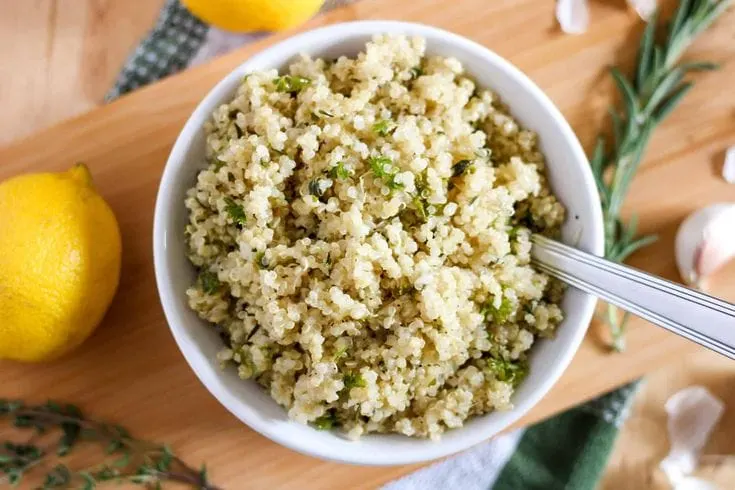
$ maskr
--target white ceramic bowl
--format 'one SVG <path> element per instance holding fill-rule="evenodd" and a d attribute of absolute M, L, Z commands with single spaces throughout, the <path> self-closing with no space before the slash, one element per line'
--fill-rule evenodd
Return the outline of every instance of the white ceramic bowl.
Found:
<path fill-rule="evenodd" d="M 195 281 L 195 270 L 187 260 L 183 231 L 188 217 L 183 203 L 186 190 L 192 186 L 204 160 L 205 137 L 203 125 L 217 106 L 231 99 L 244 74 L 256 70 L 285 67 L 298 53 L 306 52 L 316 57 L 333 57 L 356 54 L 375 33 L 391 33 L 425 37 L 429 54 L 457 57 L 480 86 L 492 88 L 509 106 L 513 114 L 523 125 L 539 134 L 541 147 L 547 158 L 552 189 L 568 210 L 568 219 L 563 229 L 564 240 L 575 243 L 582 249 L 600 255 L 604 249 L 600 204 L 585 154 L 567 122 L 543 92 L 521 72 L 507 61 L 480 45 L 458 35 L 425 25 L 388 21 L 365 21 L 332 25 L 294 36 L 252 57 L 218 83 L 195 110 L 176 141 L 164 171 L 155 208 L 154 233 L 154 258 L 156 278 L 163 309 L 176 342 L 191 367 L 208 390 L 235 416 L 265 436 L 285 446 L 309 455 L 344 462 L 374 465 L 406 464 L 438 458 L 465 449 L 498 433 L 522 416 L 546 394 L 569 364 L 583 337 L 592 315 L 596 300 L 575 290 L 566 291 L 562 307 L 566 317 L 553 340 L 541 340 L 534 346 L 530 361 L 530 373 L 513 397 L 514 409 L 472 418 L 461 428 L 447 431 L 439 442 L 396 435 L 369 435 L 354 443 L 335 433 L 319 431 L 289 420 L 285 410 L 255 383 L 240 380 L 234 369 L 221 371 L 215 358 L 222 345 L 220 337 L 188 308 L 185 290 Z"/>

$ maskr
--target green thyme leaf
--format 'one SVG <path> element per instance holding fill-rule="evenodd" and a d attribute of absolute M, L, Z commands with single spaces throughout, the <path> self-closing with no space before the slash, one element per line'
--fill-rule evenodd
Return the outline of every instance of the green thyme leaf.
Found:
<path fill-rule="evenodd" d="M 392 161 L 390 158 L 382 156 L 375 157 L 370 157 L 368 162 L 374 175 L 379 178 L 384 178 L 390 176 L 389 171 L 385 169 L 387 166 L 392 165 Z"/>
<path fill-rule="evenodd" d="M 501 304 L 496 308 L 491 300 L 482 308 L 481 313 L 488 321 L 495 325 L 501 325 L 507 323 L 514 311 L 514 304 L 507 297 L 503 297 Z"/>
<path fill-rule="evenodd" d="M 428 210 L 428 205 L 425 199 L 418 195 L 414 195 L 412 199 L 412 204 L 414 209 L 420 218 L 424 221 L 428 220 L 430 214 Z"/>
<path fill-rule="evenodd" d="M 347 373 L 343 378 L 345 389 L 351 389 L 357 387 L 363 387 L 367 386 L 365 379 L 359 373 L 355 374 L 351 373 Z"/>
<path fill-rule="evenodd" d="M 218 292 L 221 286 L 221 284 L 216 273 L 209 271 L 202 271 L 199 275 L 199 279 L 201 286 L 203 292 L 210 295 L 214 294 Z"/>
<path fill-rule="evenodd" d="M 297 93 L 310 84 L 311 84 L 311 80 L 305 77 L 288 75 L 286 75 L 275 78 L 273 82 L 277 91 L 281 92 L 294 94 Z"/>
<path fill-rule="evenodd" d="M 386 182 L 387 187 L 392 190 L 400 190 L 405 188 L 404 184 L 400 182 L 398 182 L 393 178 L 390 179 L 390 180 Z"/>
<path fill-rule="evenodd" d="M 332 167 L 329 171 L 329 175 L 332 179 L 337 180 L 344 180 L 350 177 L 350 172 L 345 167 L 344 162 L 340 161 L 336 166 Z"/>
<path fill-rule="evenodd" d="M 322 416 L 314 420 L 313 424 L 317 430 L 330 430 L 338 425 L 337 419 L 333 413 L 329 411 L 329 413 Z"/>
<path fill-rule="evenodd" d="M 317 197 L 317 198 L 322 196 L 324 192 L 323 192 L 319 179 L 314 179 L 309 182 L 308 186 L 309 192 L 312 195 Z"/>
<path fill-rule="evenodd" d="M 523 228 L 522 226 L 513 226 L 509 229 L 508 234 L 509 238 L 512 240 L 517 238 L 520 232 Z"/>
<path fill-rule="evenodd" d="M 346 345 L 336 350 L 333 356 L 333 360 L 336 361 L 340 359 L 346 355 L 348 348 Z"/>
<path fill-rule="evenodd" d="M 386 136 L 392 132 L 395 128 L 395 124 L 389 120 L 382 120 L 375 123 L 372 128 L 374 132 L 381 136 Z"/>
<path fill-rule="evenodd" d="M 528 363 L 524 361 L 517 361 L 513 362 L 494 358 L 487 359 L 489 371 L 494 374 L 497 380 L 508 383 L 515 387 L 516 387 L 524 380 L 528 373 Z"/>
<path fill-rule="evenodd" d="M 389 158 L 384 156 L 378 156 L 376 157 L 370 157 L 368 162 L 375 177 L 381 179 L 386 186 L 392 190 L 401 189 L 405 188 L 404 184 L 396 181 L 395 177 L 399 170 L 393 165 L 393 161 Z"/>
<path fill-rule="evenodd" d="M 71 481 L 71 472 L 67 466 L 62 464 L 58 464 L 48 473 L 46 475 L 44 480 L 43 489 L 62 488 L 66 487 Z"/>
<path fill-rule="evenodd" d="M 226 205 L 225 210 L 229 216 L 235 224 L 241 226 L 245 225 L 246 221 L 246 216 L 243 207 L 235 202 L 231 197 L 225 197 L 225 201 Z"/>
<path fill-rule="evenodd" d="M 68 454 L 72 447 L 76 442 L 78 440 L 81 428 L 78 423 L 70 422 L 61 424 L 63 435 L 59 443 L 58 449 L 57 451 L 59 456 L 64 456 Z"/>
<path fill-rule="evenodd" d="M 128 483 L 138 483 L 149 488 L 161 488 L 164 483 L 181 484 L 185 487 L 200 490 L 220 490 L 206 480 L 206 476 L 173 454 L 168 446 L 133 439 L 123 427 L 87 419 L 76 406 L 51 401 L 45 404 L 27 405 L 0 399 L 0 416 L 5 416 L 19 431 L 38 430 L 44 433 L 60 433 L 61 437 L 57 439 L 46 437 L 42 446 L 31 443 L 35 440 L 32 436 L 28 443 L 21 444 L 6 440 L 0 444 L 0 484 L 18 485 L 26 482 L 26 477 L 41 483 L 34 487 L 40 490 L 75 488 L 93 490 L 105 482 Z M 98 460 L 89 467 L 77 469 L 58 462 L 58 456 L 67 454 L 79 444 L 89 442 L 89 448 L 108 447 L 108 451 L 98 453 Z M 110 457 L 110 452 L 122 452 L 123 457 L 116 459 Z M 113 451 L 109 450 L 110 445 L 121 449 Z M 23 421 L 14 424 L 19 417 Z M 17 435 L 7 434 L 13 439 Z"/>

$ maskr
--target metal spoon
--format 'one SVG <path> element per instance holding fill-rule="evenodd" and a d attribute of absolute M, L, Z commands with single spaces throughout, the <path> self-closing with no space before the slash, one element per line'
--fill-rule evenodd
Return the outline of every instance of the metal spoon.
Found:
<path fill-rule="evenodd" d="M 735 360 L 735 305 L 700 292 L 623 265 L 618 264 L 584 252 L 540 235 L 532 235 L 532 261 L 538 269 L 568 284 L 679 335 Z"/>

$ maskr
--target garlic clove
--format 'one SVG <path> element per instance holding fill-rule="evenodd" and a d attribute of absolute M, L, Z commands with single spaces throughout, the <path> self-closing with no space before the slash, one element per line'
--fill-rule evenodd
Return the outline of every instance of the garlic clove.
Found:
<path fill-rule="evenodd" d="M 671 396 L 665 404 L 665 409 L 668 415 L 667 428 L 670 444 L 670 453 L 660 462 L 659 466 L 675 490 L 707 490 L 716 488 L 707 482 L 691 476 L 698 466 L 700 454 L 709 439 L 711 433 L 719 421 L 725 409 L 724 403 L 718 398 L 713 395 L 703 386 L 692 386 L 679 391 Z"/>
<path fill-rule="evenodd" d="M 643 20 L 648 21 L 657 8 L 657 0 L 628 0 L 628 4 L 633 8 Z"/>
<path fill-rule="evenodd" d="M 589 24 L 589 10 L 587 0 L 558 0 L 556 8 L 556 17 L 563 32 L 570 34 L 581 34 L 587 31 Z"/>
<path fill-rule="evenodd" d="M 735 258 L 735 203 L 721 203 L 702 208 L 689 216 L 680 226 L 676 237 L 675 246 L 676 262 L 682 279 L 688 284 L 700 288 L 704 286 L 703 281 L 730 260 Z"/>
<path fill-rule="evenodd" d="M 732 184 L 735 183 L 735 146 L 733 146 L 728 149 L 726 153 L 722 171 L 723 177 L 727 182 Z"/>
<path fill-rule="evenodd" d="M 711 483 L 702 479 L 694 477 L 685 477 L 677 482 L 673 490 L 720 490 L 718 487 Z"/>

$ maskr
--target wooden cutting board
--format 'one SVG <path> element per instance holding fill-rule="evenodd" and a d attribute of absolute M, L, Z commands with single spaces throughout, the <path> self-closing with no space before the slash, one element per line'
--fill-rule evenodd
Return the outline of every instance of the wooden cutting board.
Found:
<path fill-rule="evenodd" d="M 191 463 L 206 462 L 216 483 L 227 489 L 326 488 L 372 488 L 416 469 L 418 465 L 389 468 L 363 468 L 320 461 L 282 448 L 250 430 L 223 409 L 197 381 L 175 346 L 163 316 L 153 279 L 151 235 L 154 201 L 162 169 L 177 133 L 198 101 L 226 73 L 254 53 L 290 34 L 278 35 L 144 89 L 111 104 L 0 149 L 0 179 L 23 172 L 64 169 L 77 160 L 89 164 L 99 188 L 118 216 L 124 240 L 123 274 L 117 298 L 98 332 L 74 354 L 45 366 L 24 366 L 7 362 L 0 363 L 0 396 L 42 400 L 49 397 L 76 403 L 99 418 L 115 420 L 142 437 L 169 443 Z M 587 148 L 600 128 L 613 90 L 604 68 L 612 63 L 630 68 L 642 23 L 619 2 L 592 2 L 592 30 L 581 37 L 560 34 L 553 17 L 553 3 L 534 0 L 425 0 L 421 1 L 369 0 L 325 14 L 309 23 L 304 29 L 340 21 L 388 18 L 428 23 L 465 35 L 511 60 L 539 84 L 559 106 Z M 658 233 L 661 240 L 633 258 L 632 264 L 670 279 L 677 279 L 673 255 L 673 237 L 678 223 L 691 211 L 712 201 L 735 200 L 735 186 L 727 185 L 719 176 L 725 149 L 735 143 L 735 12 L 730 12 L 696 44 L 691 55 L 725 64 L 721 71 L 702 75 L 692 93 L 652 139 L 643 168 L 633 186 L 627 209 L 640 214 L 641 231 Z M 551 392 L 520 424 L 535 422 L 669 363 L 680 363 L 699 348 L 636 319 L 629 324 L 627 353 L 609 355 L 601 345 L 602 327 L 594 325 L 568 371 Z M 735 301 L 735 281 L 721 277 L 712 284 L 714 293 Z"/>

